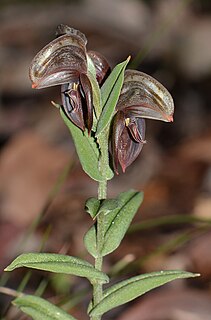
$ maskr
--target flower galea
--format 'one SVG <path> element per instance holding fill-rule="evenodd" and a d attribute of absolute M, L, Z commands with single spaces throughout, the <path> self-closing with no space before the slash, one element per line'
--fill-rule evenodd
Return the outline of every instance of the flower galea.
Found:
<path fill-rule="evenodd" d="M 57 38 L 52 41 L 41 50 L 34 58 L 31 63 L 29 73 L 33 88 L 39 89 L 57 85 L 61 85 L 61 92 L 63 107 L 66 114 L 74 124 L 84 131 L 86 127 L 90 133 L 93 121 L 93 97 L 91 84 L 88 76 L 87 63 L 87 57 L 91 58 L 96 70 L 96 77 L 99 83 L 101 83 L 108 72 L 109 72 L 110 68 L 105 58 L 100 54 L 94 51 L 87 52 L 86 47 L 87 41 L 84 34 L 77 30 L 65 25 L 59 25 L 56 32 Z"/>

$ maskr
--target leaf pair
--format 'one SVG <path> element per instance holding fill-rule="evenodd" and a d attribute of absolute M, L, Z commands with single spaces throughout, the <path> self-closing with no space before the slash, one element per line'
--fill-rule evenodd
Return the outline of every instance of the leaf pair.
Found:
<path fill-rule="evenodd" d="M 112 309 L 116 307 L 126 303 L 142 295 L 151 290 L 167 283 L 173 280 L 178 279 L 194 277 L 199 276 L 199 274 L 193 274 L 193 273 L 176 270 L 174 271 L 163 271 L 146 274 L 134 277 L 116 284 L 113 286 L 105 290 L 103 294 L 103 298 L 94 308 L 91 303 L 88 310 L 91 317 L 100 316 Z M 49 302 L 39 297 L 30 295 L 24 295 L 17 298 L 13 301 L 13 304 L 21 309 L 25 313 L 30 316 L 35 320 L 61 320 L 76 320 L 75 318 L 65 312 L 65 311 Z"/>
<path fill-rule="evenodd" d="M 104 238 L 104 243 L 100 253 L 104 256 L 114 251 L 120 244 L 129 226 L 141 203 L 143 199 L 143 193 L 138 192 L 131 190 L 126 192 L 120 193 L 117 199 L 112 199 L 110 203 L 110 210 L 106 209 L 104 203 L 104 209 L 110 211 L 105 215 Z M 96 239 L 96 229 L 94 224 L 86 234 L 84 238 L 84 242 L 86 247 L 88 251 L 92 256 L 97 257 L 99 253 L 97 248 Z M 94 208 L 95 212 L 90 215 L 96 216 L 97 214 L 101 214 L 102 207 L 97 207 L 96 203 Z M 107 199 L 107 209 L 109 205 L 109 201 Z M 114 207 L 112 210 L 112 205 Z M 90 206 L 89 209 L 90 212 Z"/>
<path fill-rule="evenodd" d="M 58 273 L 69 274 L 87 278 L 92 284 L 97 281 L 101 283 L 105 283 L 109 281 L 108 276 L 104 273 L 94 268 L 91 264 L 84 260 L 75 257 L 64 255 L 59 254 L 43 253 L 26 253 L 17 257 L 4 271 L 11 271 L 17 268 L 26 267 L 46 271 Z M 74 320 L 76 319 L 66 313 L 66 312 L 47 301 L 41 298 L 34 296 L 29 296 L 23 295 L 13 301 L 13 304 L 17 306 L 24 312 L 30 316 L 35 320 L 57 320 L 61 319 L 66 320 Z"/>

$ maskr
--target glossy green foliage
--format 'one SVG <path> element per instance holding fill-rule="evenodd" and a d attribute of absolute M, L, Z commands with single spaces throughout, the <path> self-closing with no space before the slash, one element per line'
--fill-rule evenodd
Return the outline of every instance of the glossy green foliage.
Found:
<path fill-rule="evenodd" d="M 104 230 L 105 230 L 104 239 L 104 243 L 101 254 L 104 256 L 114 251 L 120 244 L 127 230 L 143 199 L 143 193 L 137 192 L 132 190 L 125 192 L 121 193 L 116 199 L 111 199 L 109 204 L 109 200 L 106 200 L 106 207 L 104 204 L 104 211 L 105 207 L 110 208 L 106 215 Z M 84 238 L 84 242 L 87 249 L 90 254 L 95 257 L 97 256 L 96 235 L 96 231 L 95 226 L 93 226 L 89 229 Z M 97 214 L 100 214 L 100 208 Z M 102 207 L 103 209 L 103 202 Z"/>
<path fill-rule="evenodd" d="M 38 320 L 76 320 L 76 318 L 72 317 L 73 316 L 67 314 L 65 311 L 51 303 L 46 300 L 36 296 L 28 295 L 23 295 L 23 296 L 16 298 L 13 302 L 13 304 L 22 310 L 25 314 L 26 314 L 33 318 L 31 319 Z"/>
<path fill-rule="evenodd" d="M 88 56 L 87 55 L 88 71 L 88 76 L 91 83 L 92 89 L 93 99 L 93 103 L 96 117 L 99 118 L 100 112 L 101 114 L 102 107 L 101 92 L 98 83 L 96 79 L 96 74 L 95 67 L 90 57 Z"/>
<path fill-rule="evenodd" d="M 60 110 L 62 118 L 69 129 L 71 133 L 80 162 L 84 171 L 93 179 L 97 181 L 100 181 L 104 180 L 98 168 L 99 154 L 98 146 L 93 137 L 89 136 L 86 132 L 84 132 L 72 123 L 69 119 L 65 114 L 61 108 Z"/>
<path fill-rule="evenodd" d="M 102 301 L 93 308 L 90 312 L 90 316 L 94 316 L 101 315 L 110 310 L 116 307 L 126 303 L 142 295 L 151 290 L 167 283 L 173 280 L 177 279 L 195 277 L 199 275 L 188 272 L 176 270 L 174 271 L 165 271 L 155 272 L 134 277 L 124 281 L 120 282 L 104 291 L 103 297 Z"/>
<path fill-rule="evenodd" d="M 11 271 L 17 268 L 26 267 L 46 271 L 59 273 L 70 274 L 78 276 L 85 277 L 90 280 L 90 282 L 97 280 L 103 283 L 109 282 L 108 276 L 102 272 L 101 272 L 94 268 L 91 264 L 84 260 L 75 257 L 64 255 L 59 254 L 43 253 L 27 253 L 19 256 L 4 270 L 7 271 Z"/>
<path fill-rule="evenodd" d="M 125 61 L 117 65 L 113 70 L 103 85 L 101 89 L 101 93 L 102 103 L 103 109 L 101 114 L 99 120 L 97 127 L 97 133 L 95 134 L 99 135 L 110 123 L 114 114 L 116 105 L 118 101 L 124 79 L 124 72 L 127 65 L 131 57 L 127 57 L 129 58 Z"/>

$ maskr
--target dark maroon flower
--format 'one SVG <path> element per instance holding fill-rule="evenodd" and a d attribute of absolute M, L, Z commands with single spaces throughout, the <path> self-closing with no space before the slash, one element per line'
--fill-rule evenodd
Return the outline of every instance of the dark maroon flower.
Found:
<path fill-rule="evenodd" d="M 112 139 L 112 148 L 114 168 L 116 173 L 118 174 L 118 162 L 124 172 L 129 165 L 136 159 L 140 152 L 145 142 L 144 137 L 145 139 L 145 120 L 141 118 L 137 118 L 132 115 L 127 114 L 122 111 L 119 111 L 114 118 L 113 126 Z"/>
<path fill-rule="evenodd" d="M 154 119 L 169 122 L 173 121 L 174 104 L 171 96 L 167 89 L 156 80 L 148 75 L 138 71 L 132 70 L 126 70 L 124 81 L 120 96 L 116 108 L 116 115 L 114 116 L 112 130 L 112 151 L 114 170 L 118 175 L 118 162 L 124 172 L 129 165 L 135 160 L 141 151 L 144 143 L 145 143 L 145 122 L 144 118 Z"/>
<path fill-rule="evenodd" d="M 34 58 L 31 64 L 29 73 L 33 88 L 39 89 L 62 84 L 61 91 L 63 107 L 66 114 L 74 124 L 84 131 L 86 127 L 90 133 L 92 127 L 93 119 L 93 102 L 92 87 L 88 76 L 87 57 L 89 55 L 93 62 L 96 70 L 96 76 L 100 83 L 109 70 L 109 66 L 104 57 L 96 52 L 87 53 L 86 48 L 87 41 L 85 35 L 79 31 L 64 25 L 59 25 L 56 32 L 57 38 L 52 41 L 39 52 Z"/>

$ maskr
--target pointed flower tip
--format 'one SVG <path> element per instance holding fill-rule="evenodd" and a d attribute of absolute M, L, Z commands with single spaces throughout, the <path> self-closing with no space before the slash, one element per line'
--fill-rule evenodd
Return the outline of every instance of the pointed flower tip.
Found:
<path fill-rule="evenodd" d="M 33 89 L 37 88 L 38 84 L 34 83 L 32 83 L 32 89 Z"/>
<path fill-rule="evenodd" d="M 124 174 L 126 170 L 126 166 L 125 165 L 121 165 L 122 171 Z"/>
<path fill-rule="evenodd" d="M 171 116 L 168 116 L 168 120 L 169 122 L 173 122 L 174 120 L 173 115 L 169 115 Z"/>
<path fill-rule="evenodd" d="M 118 169 L 116 167 L 114 170 L 116 175 L 119 175 Z"/>

